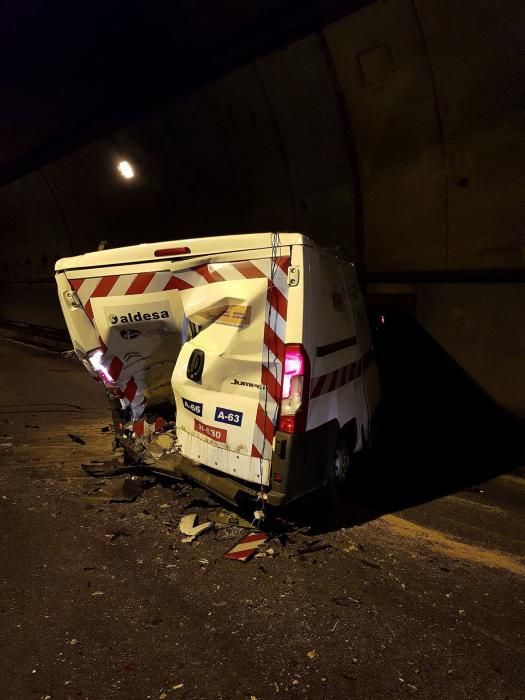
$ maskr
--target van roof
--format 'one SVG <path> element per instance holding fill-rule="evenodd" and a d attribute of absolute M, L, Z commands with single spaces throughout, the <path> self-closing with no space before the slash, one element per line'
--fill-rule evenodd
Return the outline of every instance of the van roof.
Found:
<path fill-rule="evenodd" d="M 158 261 L 164 258 L 175 258 L 196 257 L 228 252 L 232 252 L 267 248 L 272 246 L 272 232 L 264 233 L 244 233 L 148 243 L 104 250 L 58 260 L 55 265 L 55 271 L 94 267 L 118 264 L 127 264 L 135 262 Z M 298 233 L 279 233 L 280 244 L 285 246 L 298 245 L 316 246 L 314 242 L 305 235 Z"/>

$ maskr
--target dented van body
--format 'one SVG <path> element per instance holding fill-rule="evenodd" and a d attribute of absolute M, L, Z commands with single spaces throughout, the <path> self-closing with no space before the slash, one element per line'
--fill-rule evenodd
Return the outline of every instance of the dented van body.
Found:
<path fill-rule="evenodd" d="M 134 460 L 147 462 L 155 471 L 182 471 L 233 503 L 252 496 L 278 506 L 324 485 L 343 434 L 350 443 L 350 452 L 360 451 L 371 437 L 371 423 L 381 395 L 365 307 L 353 265 L 318 247 L 304 235 L 293 233 L 266 233 L 212 237 L 146 244 L 100 251 L 57 261 L 56 272 L 59 299 L 76 354 L 94 378 L 104 386 L 111 404 L 117 440 Z M 158 450 L 159 434 L 170 450 Z"/>

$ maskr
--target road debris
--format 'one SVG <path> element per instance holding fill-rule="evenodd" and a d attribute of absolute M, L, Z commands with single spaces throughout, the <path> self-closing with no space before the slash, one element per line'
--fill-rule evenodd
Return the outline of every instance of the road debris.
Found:
<path fill-rule="evenodd" d="M 234 513 L 222 510 L 218 512 L 212 513 L 210 516 L 212 520 L 216 523 L 224 524 L 230 526 L 234 526 L 254 530 L 256 529 L 252 523 L 246 519 Z"/>
<path fill-rule="evenodd" d="M 355 598 L 348 596 L 345 598 L 333 598 L 329 599 L 335 604 L 342 607 L 351 607 L 354 605 L 360 605 L 361 601 Z"/>
<path fill-rule="evenodd" d="M 323 542 L 320 540 L 314 540 L 313 542 L 309 543 L 305 546 L 302 546 L 298 548 L 296 553 L 289 554 L 290 557 L 306 555 L 307 554 L 314 553 L 330 548 L 331 544 Z"/>
<path fill-rule="evenodd" d="M 114 532 L 106 534 L 105 536 L 108 540 L 112 542 L 119 538 L 120 537 L 131 537 L 131 533 L 124 529 L 119 529 Z"/>
<path fill-rule="evenodd" d="M 132 467 L 123 465 L 117 458 L 112 460 L 104 461 L 95 461 L 88 464 L 81 463 L 81 467 L 87 475 L 97 478 L 103 478 L 115 476 L 127 473 L 131 473 L 138 470 L 138 467 Z"/>
<path fill-rule="evenodd" d="M 153 484 L 153 479 L 149 478 L 127 477 L 120 477 L 107 482 L 99 483 L 93 492 L 87 492 L 84 498 L 89 504 L 98 503 L 101 501 L 109 503 L 132 502 Z"/>
<path fill-rule="evenodd" d="M 72 433 L 68 433 L 68 437 L 74 442 L 78 444 L 85 445 L 87 444 L 85 440 L 81 437 L 77 435 Z"/>
<path fill-rule="evenodd" d="M 254 531 L 244 536 L 229 550 L 224 555 L 225 558 L 232 559 L 245 562 L 251 558 L 256 552 L 261 544 L 265 542 L 269 539 L 269 535 L 260 531 Z"/>
<path fill-rule="evenodd" d="M 213 526 L 213 522 L 209 521 L 201 524 L 197 524 L 198 520 L 198 515 L 194 513 L 186 515 L 182 518 L 179 524 L 179 529 L 186 537 L 181 540 L 185 543 L 190 543 L 201 534 L 209 529 Z"/>

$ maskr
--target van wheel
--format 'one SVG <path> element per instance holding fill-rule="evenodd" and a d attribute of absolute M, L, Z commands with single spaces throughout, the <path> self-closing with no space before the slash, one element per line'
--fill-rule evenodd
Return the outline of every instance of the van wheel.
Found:
<path fill-rule="evenodd" d="M 323 490 L 323 500 L 328 508 L 332 511 L 339 505 L 348 485 L 348 481 L 352 466 L 352 454 L 349 447 L 348 441 L 342 433 L 338 439 L 335 451 L 330 462 L 327 466 L 326 484 Z"/>

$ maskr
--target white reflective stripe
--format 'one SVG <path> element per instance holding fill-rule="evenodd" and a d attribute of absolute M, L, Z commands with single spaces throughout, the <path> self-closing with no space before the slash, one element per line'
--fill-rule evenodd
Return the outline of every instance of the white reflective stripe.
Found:
<path fill-rule="evenodd" d="M 278 408 L 278 404 L 274 400 L 268 392 L 267 399 L 265 390 L 260 390 L 259 404 L 264 413 L 265 409 L 266 404 L 266 415 L 269 421 L 275 424 L 277 416 Z"/>
<path fill-rule="evenodd" d="M 150 282 L 145 289 L 145 293 L 156 292 L 162 291 L 172 276 L 171 272 L 167 271 L 161 271 L 156 273 Z"/>
<path fill-rule="evenodd" d="M 129 381 L 133 378 L 138 387 L 137 376 L 144 373 L 144 368 L 137 368 L 136 366 L 132 366 L 128 365 L 123 367 L 121 372 L 116 383 L 124 391 Z M 134 375 L 134 371 L 135 372 L 139 373 Z"/>
<path fill-rule="evenodd" d="M 281 384 L 282 370 L 282 364 L 272 352 L 265 344 L 263 348 L 262 358 L 263 364 L 272 374 L 279 384 Z"/>
<path fill-rule="evenodd" d="M 90 298 L 102 278 L 100 276 L 95 278 L 88 278 L 84 280 L 77 293 L 82 305 L 85 305 Z"/>
<path fill-rule="evenodd" d="M 138 275 L 120 275 L 110 292 L 109 296 L 116 296 L 125 295 L 125 294 L 137 276 Z"/>
<path fill-rule="evenodd" d="M 217 263 L 210 266 L 212 270 L 220 274 L 226 281 L 230 281 L 242 279 L 246 279 L 244 275 L 233 265 L 230 263 Z"/>
<path fill-rule="evenodd" d="M 205 279 L 201 275 L 197 273 L 192 270 L 186 270 L 180 271 L 173 272 L 173 276 L 186 282 L 193 287 L 200 286 L 207 283 Z"/>
<path fill-rule="evenodd" d="M 253 437 L 253 444 L 261 455 L 263 454 L 264 444 L 265 440 L 263 434 L 256 424 Z"/>
<path fill-rule="evenodd" d="M 262 353 L 262 357 L 263 365 L 271 369 L 274 364 L 278 362 L 277 358 L 268 346 L 264 343 Z"/>
<path fill-rule="evenodd" d="M 271 459 L 273 450 L 272 446 L 268 440 L 265 440 L 263 455 L 263 458 L 269 460 Z"/>
<path fill-rule="evenodd" d="M 282 317 L 271 305 L 267 304 L 265 312 L 265 323 L 275 332 L 279 339 L 285 342 L 286 328 L 286 321 Z"/>
<path fill-rule="evenodd" d="M 281 268 L 276 263 L 273 268 L 273 284 L 287 299 L 288 291 L 288 282 L 287 277 Z M 253 260 L 252 263 L 266 276 L 271 280 L 272 274 L 272 268 L 271 261 L 267 260 Z"/>
<path fill-rule="evenodd" d="M 102 357 L 100 361 L 102 366 L 108 371 L 111 364 L 111 363 L 115 357 L 115 356 L 111 351 L 107 350 Z"/>

